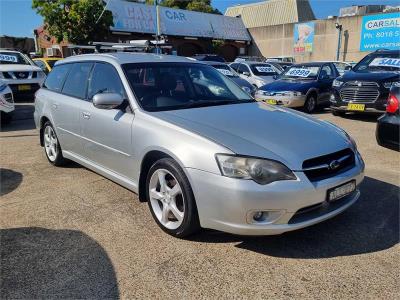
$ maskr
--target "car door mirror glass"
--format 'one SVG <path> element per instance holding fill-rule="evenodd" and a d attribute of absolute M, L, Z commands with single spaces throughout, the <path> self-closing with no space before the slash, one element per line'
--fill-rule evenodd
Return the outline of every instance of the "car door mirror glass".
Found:
<path fill-rule="evenodd" d="M 242 74 L 245 76 L 249 77 L 250 75 L 250 73 L 248 71 L 244 71 Z"/>
<path fill-rule="evenodd" d="M 120 94 L 116 93 L 99 93 L 95 95 L 94 95 L 92 100 L 93 104 L 96 108 L 103 109 L 111 109 L 115 108 L 119 106 L 123 103 L 124 99 Z"/>

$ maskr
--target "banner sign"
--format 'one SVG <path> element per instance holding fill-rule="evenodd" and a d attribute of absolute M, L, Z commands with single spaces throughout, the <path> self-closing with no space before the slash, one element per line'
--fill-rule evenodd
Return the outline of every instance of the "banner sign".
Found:
<path fill-rule="evenodd" d="M 360 51 L 373 51 L 379 49 L 389 49 L 396 50 L 400 49 L 400 13 L 396 12 L 398 13 L 394 13 L 375 15 L 370 15 L 362 17 L 362 23 L 360 43 Z"/>
<path fill-rule="evenodd" d="M 391 67 L 400 68 L 400 59 L 392 58 L 375 58 L 370 64 L 370 66 L 378 66 Z"/>
<path fill-rule="evenodd" d="M 314 22 L 306 22 L 308 23 L 303 23 L 295 24 L 294 27 L 294 53 L 296 54 L 300 54 L 313 51 L 314 34 L 315 30 L 315 26 Z"/>
<path fill-rule="evenodd" d="M 201 37 L 219 39 L 250 41 L 251 39 L 241 19 L 239 18 L 225 16 L 164 7 L 160 6 L 159 9 L 160 31 L 161 34 L 169 35 L 195 37 Z M 110 30 L 155 34 L 156 30 L 156 11 L 154 6 L 124 1 L 114 0 L 109 2 L 107 9 L 111 11 L 113 15 L 114 25 Z"/>
<path fill-rule="evenodd" d="M 305 78 L 309 76 L 311 72 L 311 70 L 307 69 L 296 68 L 292 68 L 284 75 L 290 76 L 303 77 Z"/>

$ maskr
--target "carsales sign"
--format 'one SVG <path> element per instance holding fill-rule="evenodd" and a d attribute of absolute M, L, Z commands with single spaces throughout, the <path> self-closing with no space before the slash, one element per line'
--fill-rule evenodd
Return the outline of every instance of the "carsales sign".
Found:
<path fill-rule="evenodd" d="M 364 16 L 362 19 L 362 26 L 360 44 L 360 51 L 373 51 L 379 49 L 391 49 L 396 50 L 400 49 L 400 13 L 391 13 L 389 14 L 385 14 Z"/>

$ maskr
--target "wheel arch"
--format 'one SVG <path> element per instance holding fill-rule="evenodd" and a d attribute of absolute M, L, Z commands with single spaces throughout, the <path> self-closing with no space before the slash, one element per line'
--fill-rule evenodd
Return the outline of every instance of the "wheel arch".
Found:
<path fill-rule="evenodd" d="M 43 116 L 40 118 L 39 127 L 40 125 L 39 130 L 40 140 L 40 144 L 43 148 L 44 144 L 43 135 L 44 125 L 47 121 L 51 122 L 50 118 L 46 117 L 48 116 Z"/>
<path fill-rule="evenodd" d="M 316 99 L 317 102 L 318 100 L 318 96 L 319 94 L 318 89 L 314 88 L 310 88 L 307 92 L 306 94 L 306 98 L 307 98 L 311 95 L 315 95 Z"/>
<path fill-rule="evenodd" d="M 183 164 L 174 154 L 169 151 L 165 149 L 153 149 L 147 151 L 143 156 L 141 160 L 140 170 L 138 184 L 138 194 L 140 202 L 147 202 L 146 195 L 146 181 L 148 172 L 153 164 L 157 161 L 164 158 L 170 158 L 177 162 L 177 163 L 181 168 L 185 174 L 189 181 L 191 183 L 188 175 Z"/>

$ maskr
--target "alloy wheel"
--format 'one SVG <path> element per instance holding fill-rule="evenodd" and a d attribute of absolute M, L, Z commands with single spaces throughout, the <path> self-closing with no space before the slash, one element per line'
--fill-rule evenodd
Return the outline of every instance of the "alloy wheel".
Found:
<path fill-rule="evenodd" d="M 173 230 L 177 229 L 183 222 L 185 214 L 185 207 L 182 189 L 177 180 L 172 174 L 172 173 L 165 169 L 157 169 L 151 176 L 149 184 L 149 195 L 151 207 L 156 217 L 162 226 L 168 229 Z"/>
<path fill-rule="evenodd" d="M 57 159 L 58 151 L 59 151 L 58 146 L 58 140 L 53 128 L 50 126 L 46 126 L 46 127 L 44 131 L 44 143 L 46 154 L 48 158 L 51 162 L 53 162 Z"/>

